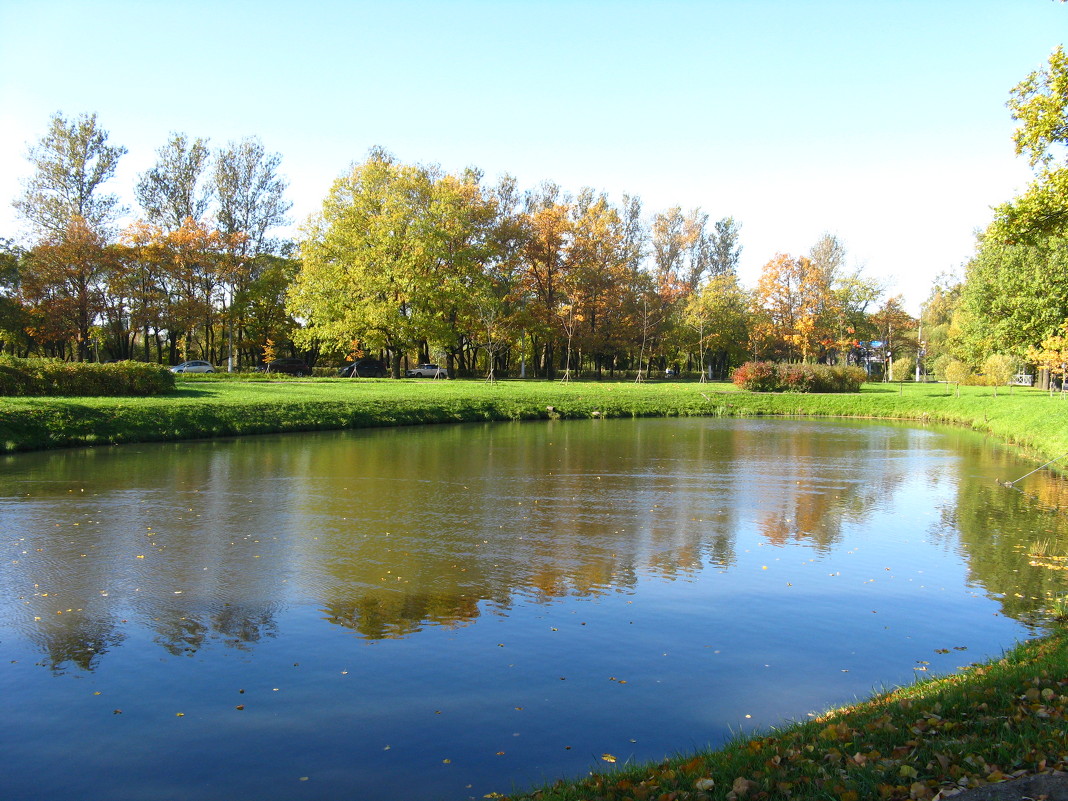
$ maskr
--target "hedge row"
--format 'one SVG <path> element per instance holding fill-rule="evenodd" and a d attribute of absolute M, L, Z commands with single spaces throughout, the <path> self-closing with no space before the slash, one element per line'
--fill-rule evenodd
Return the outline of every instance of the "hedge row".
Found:
<path fill-rule="evenodd" d="M 858 392 L 867 377 L 864 369 L 854 366 L 839 367 L 815 364 L 791 364 L 768 362 L 748 362 L 735 369 L 732 382 L 741 389 L 762 392 L 817 392 L 824 393 L 847 392 Z"/>
<path fill-rule="evenodd" d="M 0 396 L 51 396 L 74 397 L 109 396 L 145 396 L 162 394 L 175 389 L 175 375 L 161 365 L 129 361 L 104 364 L 66 362 L 50 359 L 20 359 L 5 357 L 0 359 Z"/>

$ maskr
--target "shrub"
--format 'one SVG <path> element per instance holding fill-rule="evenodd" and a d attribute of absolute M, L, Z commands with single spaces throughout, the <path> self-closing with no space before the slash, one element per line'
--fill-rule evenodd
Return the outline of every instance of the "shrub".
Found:
<path fill-rule="evenodd" d="M 775 364 L 770 362 L 746 362 L 735 369 L 733 376 L 733 381 L 736 386 L 753 391 L 775 391 L 778 387 L 778 378 Z"/>
<path fill-rule="evenodd" d="M 891 371 L 891 381 L 905 381 L 914 380 L 915 376 L 915 359 L 911 356 L 903 356 L 893 360 Z"/>
<path fill-rule="evenodd" d="M 751 391 L 821 392 L 825 393 L 844 392 L 857 392 L 867 377 L 864 370 L 855 366 L 839 367 L 835 366 L 804 364 L 780 364 L 769 362 L 748 362 L 736 368 L 733 374 L 733 383 L 740 388 Z"/>
<path fill-rule="evenodd" d="M 160 365 L 129 361 L 106 364 L 88 363 L 72 363 L 49 359 L 25 359 L 3 358 L 0 362 L 0 395 L 23 396 L 144 396 L 161 394 L 175 389 L 175 375 Z"/>
<path fill-rule="evenodd" d="M 992 354 L 983 362 L 983 372 L 989 380 L 994 389 L 994 394 L 997 395 L 997 387 L 1009 385 L 1019 366 L 1017 360 L 1007 354 Z"/>
<path fill-rule="evenodd" d="M 970 367 L 962 361 L 956 359 L 952 359 L 945 365 L 945 375 L 947 382 L 956 385 L 956 389 L 957 397 L 959 397 L 959 385 L 968 381 L 972 376 L 972 372 Z"/>
<path fill-rule="evenodd" d="M 929 371 L 933 373 L 938 381 L 947 381 L 946 370 L 950 362 L 954 361 L 953 357 L 948 354 L 942 354 L 936 358 L 930 366 Z"/>

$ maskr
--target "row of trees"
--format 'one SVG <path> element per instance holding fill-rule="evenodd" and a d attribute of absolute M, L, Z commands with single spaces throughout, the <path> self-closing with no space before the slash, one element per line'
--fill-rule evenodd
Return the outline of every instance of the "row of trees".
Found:
<path fill-rule="evenodd" d="M 1035 177 L 1023 193 L 995 209 L 994 221 L 978 236 L 976 252 L 960 278 L 944 277 L 937 281 L 920 316 L 931 353 L 943 362 L 958 361 L 966 370 L 982 370 L 992 355 L 997 355 L 1040 368 L 1045 376 L 1064 377 L 1068 351 L 1063 345 L 1064 326 L 1068 318 L 1068 102 L 1068 56 L 1058 46 L 1043 68 L 1035 71 L 1013 89 L 1007 105 L 1018 124 L 1014 137 L 1016 153 L 1027 158 Z"/>
<path fill-rule="evenodd" d="M 156 164 L 140 176 L 134 192 L 141 210 L 135 222 L 119 228 L 119 220 L 129 215 L 117 196 L 104 191 L 126 149 L 112 144 L 93 114 L 68 120 L 59 113 L 52 118 L 48 132 L 29 153 L 34 172 L 14 205 L 30 229 L 31 247 L 25 248 L 9 240 L 0 240 L 0 338 L 5 350 L 22 355 L 34 353 L 78 360 L 139 358 L 171 363 L 193 353 L 219 361 L 232 353 L 253 361 L 261 343 L 275 331 L 285 334 L 291 322 L 284 319 L 283 293 L 296 268 L 291 245 L 269 237 L 272 230 L 287 222 L 286 182 L 279 175 L 280 156 L 268 153 L 256 138 L 247 138 L 211 151 L 207 141 L 175 133 L 159 151 Z"/>
<path fill-rule="evenodd" d="M 251 138 L 212 151 L 205 140 L 174 133 L 135 187 L 140 211 L 134 222 L 118 226 L 129 213 L 104 187 L 126 149 L 112 145 L 92 114 L 69 120 L 58 114 L 30 157 L 35 172 L 15 205 L 33 233 L 26 249 L 6 240 L 0 248 L 0 342 L 6 351 L 83 360 L 131 358 L 168 362 L 197 357 L 238 366 L 259 363 L 266 349 L 336 362 L 367 353 L 386 357 L 398 376 L 403 360 L 444 360 L 456 375 L 504 372 L 548 377 L 672 367 L 719 374 L 750 356 L 809 361 L 856 361 L 861 340 L 894 340 L 898 354 L 914 345 L 913 323 L 895 298 L 876 308 L 884 289 L 847 264 L 844 246 L 827 234 L 804 256 L 777 255 L 765 265 L 758 287 L 747 291 L 737 279 L 741 227 L 729 216 L 714 222 L 703 211 L 674 208 L 645 219 L 639 198 L 626 196 L 618 203 L 588 188 L 573 196 L 550 182 L 524 193 L 508 175 L 490 186 L 476 169 L 449 175 L 437 167 L 405 164 L 379 148 L 337 181 L 295 244 L 270 237 L 287 219 L 286 183 L 279 175 L 280 158 Z"/>
<path fill-rule="evenodd" d="M 453 371 L 474 372 L 480 362 L 487 371 L 526 369 L 533 375 L 566 377 L 578 370 L 596 373 L 670 366 L 725 374 L 728 367 L 752 355 L 785 359 L 843 361 L 856 357 L 858 342 L 895 329 L 904 350 L 915 324 L 895 297 L 873 314 L 884 289 L 857 269 L 847 269 L 845 248 L 835 236 L 825 235 L 806 257 L 777 256 L 765 265 L 758 288 L 748 292 L 738 281 L 739 227 L 729 216 L 714 223 L 700 210 L 669 209 L 644 224 L 639 199 L 625 196 L 619 204 L 587 188 L 572 197 L 550 182 L 521 195 L 511 177 L 485 187 L 477 170 L 450 176 L 436 168 L 402 164 L 386 151 L 373 150 L 368 159 L 334 184 L 321 210 L 305 227 L 301 248 L 302 264 L 289 294 L 289 313 L 305 323 L 294 336 L 305 347 L 389 353 L 396 372 L 405 353 L 422 359 L 444 357 Z"/>

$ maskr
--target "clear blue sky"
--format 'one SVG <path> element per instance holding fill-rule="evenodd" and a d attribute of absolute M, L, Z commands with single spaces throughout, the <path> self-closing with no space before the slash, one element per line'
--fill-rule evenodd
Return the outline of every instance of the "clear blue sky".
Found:
<path fill-rule="evenodd" d="M 675 205 L 704 208 L 714 220 L 731 214 L 742 224 L 742 280 L 752 286 L 762 265 L 776 253 L 805 254 L 824 231 L 839 235 L 852 262 L 885 279 L 917 311 L 935 274 L 959 268 L 973 252 L 973 232 L 990 220 L 990 207 L 1019 192 L 1031 175 L 1012 149 L 1012 121 L 1005 106 L 1009 91 L 1068 37 L 1068 5 L 1050 0 L 742 0 L 618 2 L 473 0 L 449 2 L 204 2 L 0 0 L 0 236 L 18 234 L 19 224 L 10 205 L 29 173 L 26 148 L 43 134 L 52 113 L 96 112 L 113 141 L 130 149 L 110 187 L 133 206 L 132 187 L 172 130 L 210 138 L 215 145 L 253 134 L 281 156 L 297 223 L 316 209 L 333 180 L 377 144 L 408 162 L 439 163 L 448 171 L 478 165 L 491 180 L 508 171 L 527 189 L 548 178 L 573 193 L 588 185 L 619 199 L 624 192 L 641 197 L 648 215 Z"/>

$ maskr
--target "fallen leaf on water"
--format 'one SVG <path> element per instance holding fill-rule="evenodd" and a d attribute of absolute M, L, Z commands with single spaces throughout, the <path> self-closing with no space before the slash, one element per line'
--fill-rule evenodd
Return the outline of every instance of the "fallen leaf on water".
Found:
<path fill-rule="evenodd" d="M 602 760 L 610 763 L 614 763 L 618 760 L 615 756 L 609 753 L 605 753 L 600 756 Z"/>

